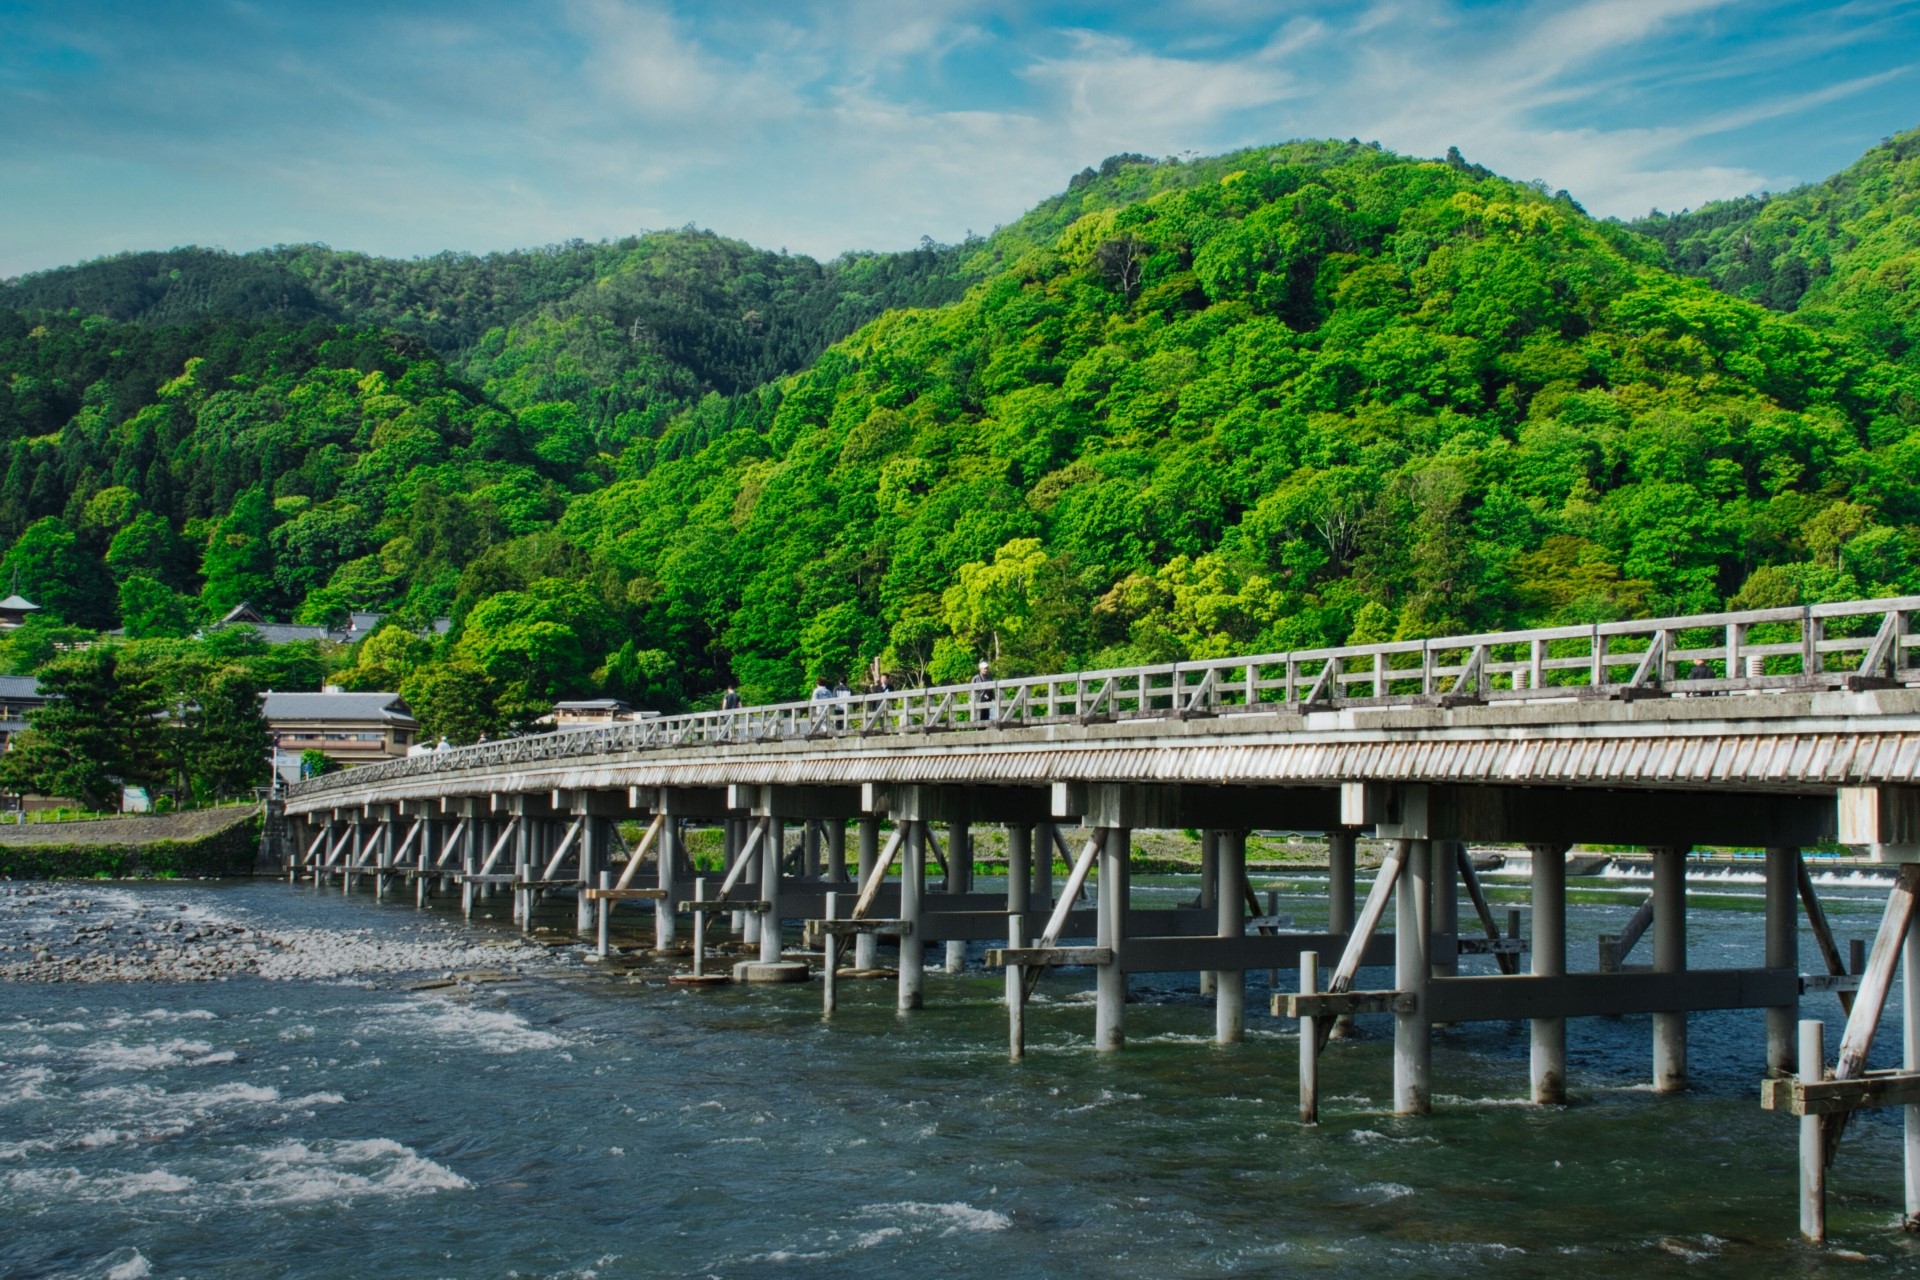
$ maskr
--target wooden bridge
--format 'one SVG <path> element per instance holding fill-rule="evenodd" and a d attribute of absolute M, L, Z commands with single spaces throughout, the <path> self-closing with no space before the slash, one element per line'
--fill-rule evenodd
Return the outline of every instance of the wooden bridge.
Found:
<path fill-rule="evenodd" d="M 1544 1105 L 1566 1100 L 1566 1017 L 1651 1013 L 1653 1081 L 1662 1092 L 1686 1087 L 1688 1014 L 1731 1007 L 1763 1010 L 1768 1032 L 1762 1105 L 1802 1116 L 1802 1230 L 1824 1236 L 1824 1177 L 1848 1112 L 1865 1106 L 1905 1105 L 1908 1221 L 1920 1219 L 1920 962 L 1920 640 L 1916 597 L 1430 639 L 1034 677 L 681 716 L 510 739 L 373 765 L 296 784 L 287 795 L 289 875 L 458 885 L 464 903 L 507 890 L 526 928 L 543 898 L 572 897 L 577 928 L 606 944 L 609 910 L 626 899 L 651 904 L 657 954 L 689 959 L 685 981 L 711 981 L 708 919 L 719 915 L 752 957 L 733 969 L 737 980 L 806 980 L 818 959 L 828 1013 L 842 976 L 878 974 L 881 942 L 893 944 L 900 1009 L 923 1007 L 928 942 L 957 970 L 976 941 L 1006 970 L 1011 1052 L 1022 1053 L 1026 997 L 1051 967 L 1095 968 L 1095 1047 L 1121 1049 L 1129 973 L 1196 970 L 1216 1001 L 1218 1040 L 1241 1038 L 1247 969 L 1298 969 L 1300 994 L 1275 999 L 1275 1012 L 1301 1020 L 1301 1118 L 1316 1118 L 1322 1048 L 1364 1014 L 1393 1017 L 1395 1109 L 1414 1115 L 1430 1108 L 1430 1029 L 1435 1023 L 1525 1019 L 1531 1023 L 1531 1098 Z M 1689 969 L 1684 880 L 1687 852 L 1703 844 L 1765 849 L 1764 964 L 1746 970 Z M 1568 972 L 1564 855 L 1574 843 L 1643 846 L 1653 858 L 1653 893 L 1599 972 Z M 1245 879 L 1246 836 L 1255 829 L 1324 833 L 1330 870 L 1327 932 L 1305 934 L 1261 910 Z M 1897 869 L 1885 914 L 1865 965 L 1848 966 L 1825 923 L 1801 850 L 1834 843 L 1860 846 Z M 1160 828 L 1203 832 L 1200 903 L 1182 910 L 1136 910 L 1128 893 L 1132 833 Z M 1494 917 L 1466 853 L 1467 842 L 1525 845 L 1532 855 L 1530 931 Z M 1870 1073 L 1867 1056 L 1901 958 L 1907 963 L 1905 1069 Z M 1004 895 L 973 891 L 971 829 L 1004 825 L 1009 868 Z M 1850 1007 L 1835 1063 L 1797 1011 L 1810 992 Z M 690 825 L 724 830 L 725 876 L 695 876 L 684 847 Z M 1385 840 L 1386 856 L 1363 902 L 1356 893 L 1356 842 Z M 1818 972 L 1803 974 L 1797 944 L 1802 910 L 1820 947 Z M 1617 963 L 1643 931 L 1653 935 L 1649 969 Z M 1355 989 L 1363 967 L 1392 965 L 1391 989 Z M 790 925 L 821 952 L 789 955 Z M 634 849 L 620 839 L 622 821 L 646 824 Z"/>

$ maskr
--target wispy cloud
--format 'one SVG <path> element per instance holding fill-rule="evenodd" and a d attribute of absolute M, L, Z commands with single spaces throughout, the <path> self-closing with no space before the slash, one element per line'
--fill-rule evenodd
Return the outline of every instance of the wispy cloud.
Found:
<path fill-rule="evenodd" d="M 711 6 L 684 0 L 565 0 L 555 9 L 435 0 L 402 9 L 362 0 L 327 8 L 122 0 L 22 0 L 0 14 L 0 275 L 121 248 L 200 242 L 239 248 L 309 237 L 380 252 L 482 249 L 696 222 L 767 244 L 826 254 L 988 229 L 1062 186 L 1068 174 L 1112 151 L 1205 152 L 1302 136 L 1362 137 L 1420 155 L 1455 146 L 1499 171 L 1566 187 L 1596 212 L 1627 215 L 1823 176 L 1883 134 L 1920 122 L 1920 80 L 1904 53 L 1920 46 L 1920 8 L 1902 0 L 1823 5 L 1786 0 L 1378 1 L 1186 0 L 1122 9 L 1017 0 L 786 0 Z"/>

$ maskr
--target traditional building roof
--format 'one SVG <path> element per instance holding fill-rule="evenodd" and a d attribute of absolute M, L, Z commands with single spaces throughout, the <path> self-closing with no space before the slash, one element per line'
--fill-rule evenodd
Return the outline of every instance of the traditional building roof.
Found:
<path fill-rule="evenodd" d="M 268 644 L 283 644 L 311 640 L 324 640 L 332 638 L 331 633 L 324 626 L 272 623 L 249 623 Z"/>
<path fill-rule="evenodd" d="M 214 624 L 212 629 L 241 625 L 253 627 L 267 643 L 274 645 L 316 640 L 324 640 L 347 644 L 363 640 L 381 627 L 389 615 L 380 612 L 366 611 L 351 611 L 347 625 L 337 629 L 324 626 L 268 622 L 249 602 L 241 602 Z M 451 629 L 451 618 L 433 618 L 430 627 L 418 634 L 434 637 L 443 636 Z"/>
<path fill-rule="evenodd" d="M 411 711 L 396 692 L 269 692 L 262 695 L 264 716 L 270 724 L 309 722 L 348 723 L 352 722 L 410 727 L 418 725 Z"/>
<path fill-rule="evenodd" d="M 554 711 L 587 712 L 613 712 L 624 713 L 631 708 L 624 700 L 613 698 L 594 699 L 559 701 L 554 704 Z"/>
<path fill-rule="evenodd" d="M 0 676 L 0 701 L 16 701 L 34 699 L 42 699 L 37 678 L 29 676 Z"/>
<path fill-rule="evenodd" d="M 15 612 L 23 612 L 40 611 L 41 607 L 15 592 L 0 602 L 0 611 Z"/>

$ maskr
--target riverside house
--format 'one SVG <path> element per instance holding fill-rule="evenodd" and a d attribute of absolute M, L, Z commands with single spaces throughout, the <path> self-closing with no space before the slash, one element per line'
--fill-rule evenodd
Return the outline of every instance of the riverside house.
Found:
<path fill-rule="evenodd" d="M 419 736 L 420 725 L 397 692 L 345 692 L 332 685 L 320 692 L 268 692 L 262 695 L 264 715 L 275 742 L 276 772 L 290 781 L 298 779 L 300 754 L 308 750 L 319 750 L 344 768 L 406 756 Z"/>

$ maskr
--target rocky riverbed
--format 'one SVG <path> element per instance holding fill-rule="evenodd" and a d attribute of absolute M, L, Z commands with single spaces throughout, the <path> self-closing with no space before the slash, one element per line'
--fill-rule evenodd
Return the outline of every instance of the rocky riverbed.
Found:
<path fill-rule="evenodd" d="M 258 926 L 194 899 L 190 888 L 163 894 L 74 884 L 0 884 L 0 981 L 62 983 L 222 981 L 244 975 L 276 980 L 319 980 L 406 974 L 448 975 L 478 969 L 515 971 L 562 962 L 552 949 L 511 936 L 476 939 L 446 921 L 426 919 L 404 932 Z"/>

